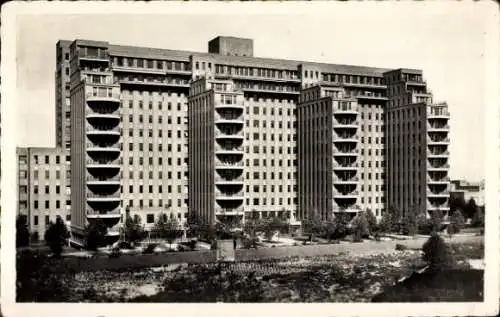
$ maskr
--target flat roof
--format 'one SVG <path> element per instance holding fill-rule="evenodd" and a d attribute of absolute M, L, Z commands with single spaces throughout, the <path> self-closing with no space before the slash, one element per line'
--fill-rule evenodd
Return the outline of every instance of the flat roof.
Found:
<path fill-rule="evenodd" d="M 287 70 L 297 70 L 299 65 L 304 64 L 320 67 L 322 72 L 350 75 L 361 75 L 378 77 L 382 77 L 385 72 L 401 70 L 405 72 L 417 73 L 422 74 L 421 70 L 416 69 L 400 68 L 396 69 L 390 68 L 383 68 L 366 66 L 338 64 L 319 62 L 291 60 L 285 59 L 258 57 L 236 56 L 231 56 L 201 52 L 146 47 L 108 44 L 107 42 L 99 41 L 77 40 L 77 43 L 109 48 L 110 55 L 135 58 L 139 57 L 143 58 L 189 62 L 191 55 L 214 58 L 218 63 L 232 66 L 255 67 L 269 68 Z M 232 38 L 227 36 L 219 36 L 218 38 Z M 62 44 L 70 41 L 61 40 Z"/>

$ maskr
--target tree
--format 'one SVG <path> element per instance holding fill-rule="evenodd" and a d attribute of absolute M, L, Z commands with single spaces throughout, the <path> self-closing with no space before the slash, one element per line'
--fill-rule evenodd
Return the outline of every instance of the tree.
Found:
<path fill-rule="evenodd" d="M 450 218 L 450 223 L 448 226 L 448 233 L 450 234 L 454 234 L 459 233 L 461 229 L 463 229 L 465 222 L 464 216 L 460 210 L 455 210 L 452 214 Z"/>
<path fill-rule="evenodd" d="M 354 241 L 358 242 L 362 241 L 363 237 L 365 237 L 369 235 L 369 225 L 364 211 L 361 211 L 353 218 L 352 223 L 354 237 Z"/>
<path fill-rule="evenodd" d="M 108 230 L 106 225 L 102 219 L 95 219 L 87 226 L 86 231 L 86 248 L 90 250 L 95 251 L 100 247 L 106 246 L 106 237 Z"/>
<path fill-rule="evenodd" d="M 366 209 L 365 215 L 368 223 L 368 227 L 370 234 L 374 234 L 377 230 L 377 220 L 371 209 Z"/>
<path fill-rule="evenodd" d="M 135 245 L 137 243 L 144 239 L 145 235 L 145 233 L 142 225 L 141 224 L 141 220 L 139 216 L 135 214 L 133 218 L 127 213 L 123 229 L 124 231 L 125 241 Z"/>
<path fill-rule="evenodd" d="M 428 240 L 424 244 L 422 248 L 423 252 L 423 260 L 429 264 L 429 271 L 439 271 L 445 269 L 452 268 L 455 264 L 455 260 L 449 247 L 445 242 L 439 235 L 438 233 L 434 232 Z"/>
<path fill-rule="evenodd" d="M 303 220 L 302 222 L 303 224 L 303 232 L 308 235 L 309 235 L 309 240 L 313 240 L 315 235 L 316 236 L 323 236 L 325 232 L 325 228 L 324 223 L 319 217 L 315 215 L 311 215 L 311 217 Z"/>
<path fill-rule="evenodd" d="M 484 215 L 483 211 L 479 208 L 478 207 L 472 218 L 471 223 L 473 227 L 477 227 L 484 228 L 485 222 Z"/>
<path fill-rule="evenodd" d="M 449 200 L 449 204 L 450 212 L 452 213 L 457 210 L 458 210 L 464 213 L 464 217 L 468 217 L 466 215 L 466 203 L 463 196 L 451 195 L 450 196 Z"/>
<path fill-rule="evenodd" d="M 474 217 L 479 208 L 476 203 L 474 199 L 474 198 L 471 197 L 464 207 L 464 212 L 467 218 L 469 219 Z"/>
<path fill-rule="evenodd" d="M 418 210 L 414 207 L 412 211 L 411 209 L 405 216 L 403 220 L 403 234 L 412 236 L 416 234 L 418 229 L 417 214 Z"/>
<path fill-rule="evenodd" d="M 16 247 L 24 247 L 29 245 L 29 239 L 30 235 L 27 222 L 27 216 L 25 215 L 18 215 L 16 221 Z"/>
<path fill-rule="evenodd" d="M 157 236 L 168 241 L 170 247 L 174 241 L 182 235 L 182 230 L 180 230 L 180 225 L 176 217 L 167 217 L 167 215 L 162 213 L 159 218 L 153 229 Z"/>
<path fill-rule="evenodd" d="M 191 237 L 192 236 L 196 236 L 197 238 L 200 234 L 200 230 L 202 226 L 202 225 L 195 211 L 188 212 L 188 216 L 186 220 Z"/>
<path fill-rule="evenodd" d="M 66 245 L 69 238 L 69 233 L 65 223 L 61 217 L 57 216 L 55 223 L 51 223 L 49 227 L 45 233 L 44 239 L 46 243 L 50 248 L 53 254 L 56 258 L 60 257 L 64 246 Z"/>
<path fill-rule="evenodd" d="M 443 214 L 442 211 L 438 210 L 434 210 L 431 214 L 432 232 L 440 232 L 442 227 L 443 218 Z"/>
<path fill-rule="evenodd" d="M 398 231 L 398 213 L 396 209 L 392 207 L 389 207 L 388 210 L 383 212 L 381 220 L 379 224 L 379 228 L 381 232 L 388 233 Z"/>

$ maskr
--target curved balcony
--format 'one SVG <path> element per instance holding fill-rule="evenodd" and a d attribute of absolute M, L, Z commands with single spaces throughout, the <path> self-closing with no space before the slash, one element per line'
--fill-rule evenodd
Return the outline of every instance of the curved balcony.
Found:
<path fill-rule="evenodd" d="M 98 211 L 88 207 L 87 212 L 87 219 L 90 223 L 99 220 L 103 221 L 108 228 L 112 227 L 119 223 L 121 216 L 119 208 L 118 208 L 102 213 Z"/>
<path fill-rule="evenodd" d="M 359 121 L 355 119 L 354 120 L 344 119 L 335 119 L 334 117 L 333 122 L 333 128 L 336 129 L 357 129 L 359 126 Z"/>
<path fill-rule="evenodd" d="M 121 165 L 120 164 L 119 159 L 111 160 L 107 160 L 103 159 L 99 160 L 88 158 L 86 161 L 87 168 L 103 168 L 120 169 Z"/>
<path fill-rule="evenodd" d="M 217 217 L 218 216 L 243 216 L 244 214 L 244 210 L 243 206 L 241 206 L 237 208 L 215 208 L 214 211 Z"/>
<path fill-rule="evenodd" d="M 333 176 L 333 180 L 332 178 L 333 184 L 346 185 L 354 185 L 359 183 L 359 178 L 358 176 L 350 177 L 343 177 Z"/>
<path fill-rule="evenodd" d="M 430 198 L 449 198 L 449 193 L 447 185 L 444 190 L 438 192 L 430 191 L 432 190 L 427 190 L 427 197 Z"/>
<path fill-rule="evenodd" d="M 442 164 L 434 164 L 428 163 L 427 166 L 427 170 L 430 171 L 447 171 L 449 168 L 450 167 L 448 163 Z"/>
<path fill-rule="evenodd" d="M 333 111 L 334 115 L 340 114 L 357 115 L 358 113 L 358 106 L 355 102 L 350 102 L 340 101 L 340 102 L 334 105 L 333 107 Z"/>
<path fill-rule="evenodd" d="M 359 154 L 358 150 L 356 146 L 348 148 L 339 148 L 335 146 L 333 148 L 333 155 L 336 156 L 358 156 Z"/>
<path fill-rule="evenodd" d="M 430 119 L 448 119 L 450 118 L 450 114 L 447 108 L 441 107 L 432 107 L 432 106 L 427 108 L 427 118 Z"/>
<path fill-rule="evenodd" d="M 239 110 L 243 111 L 245 107 L 243 104 L 228 104 L 216 103 L 214 107 L 215 107 L 216 110 L 220 109 L 235 110 Z"/>
<path fill-rule="evenodd" d="M 228 178 L 222 177 L 218 175 L 216 175 L 214 180 L 216 185 L 241 185 L 244 183 L 244 179 L 243 175 L 237 176 L 238 177 Z"/>
<path fill-rule="evenodd" d="M 440 146 L 445 146 L 450 144 L 450 138 L 448 137 L 432 137 L 428 136 L 427 139 L 427 144 L 429 145 L 433 145 L 437 146 L 442 145 Z"/>
<path fill-rule="evenodd" d="M 339 162 L 334 162 L 333 170 L 352 170 L 357 171 L 359 166 L 358 163 L 345 164 L 337 163 Z"/>
<path fill-rule="evenodd" d="M 428 149 L 427 154 L 428 157 L 434 157 L 438 158 L 441 157 L 441 158 L 445 158 L 449 157 L 450 153 L 448 150 L 441 151 Z"/>
<path fill-rule="evenodd" d="M 335 189 L 333 191 L 333 197 L 336 199 L 340 198 L 351 199 L 357 199 L 357 198 L 359 195 L 358 189 L 357 191 L 354 186 L 354 190 L 350 191 L 341 192 Z"/>
<path fill-rule="evenodd" d="M 450 179 L 448 176 L 440 177 L 434 177 L 428 176 L 427 179 L 427 183 L 430 184 L 448 184 L 450 183 Z"/>
<path fill-rule="evenodd" d="M 118 104 L 118 107 L 121 101 L 120 98 L 120 93 L 115 91 L 116 92 L 108 93 L 102 93 L 96 92 L 98 93 L 88 92 L 86 95 L 86 99 L 87 103 L 93 103 L 110 105 L 111 104 Z"/>
<path fill-rule="evenodd" d="M 432 122 L 434 123 L 428 123 L 427 126 L 427 131 L 430 132 L 449 132 L 450 128 L 450 126 L 446 123 L 442 124 L 444 123 Z M 431 120 L 434 121 L 440 121 L 438 120 Z"/>
<path fill-rule="evenodd" d="M 233 154 L 238 155 L 243 155 L 244 153 L 244 151 L 243 146 L 233 146 L 235 147 L 217 145 L 216 143 L 215 150 L 216 155 L 222 154 L 223 156 L 224 154 L 231 155 Z"/>
<path fill-rule="evenodd" d="M 358 143 L 359 141 L 358 137 L 356 133 L 350 134 L 343 134 L 337 133 L 334 135 L 333 142 L 336 143 Z"/>

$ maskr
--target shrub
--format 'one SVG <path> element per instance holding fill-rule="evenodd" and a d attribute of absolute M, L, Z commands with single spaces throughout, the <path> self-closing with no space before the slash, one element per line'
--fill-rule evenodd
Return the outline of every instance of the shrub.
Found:
<path fill-rule="evenodd" d="M 59 257 L 63 251 L 63 247 L 67 244 L 69 237 L 69 233 L 65 224 L 60 216 L 57 216 L 55 223 L 51 223 L 48 229 L 45 233 L 45 241 L 48 245 L 53 253 L 54 257 Z"/>
<path fill-rule="evenodd" d="M 450 248 L 441 237 L 437 233 L 433 233 L 429 239 L 425 242 L 422 249 L 424 254 L 423 255 L 423 260 L 427 262 L 431 271 L 438 271 L 454 267 L 456 264 L 455 259 L 454 259 Z"/>
<path fill-rule="evenodd" d="M 396 249 L 398 251 L 404 251 L 408 249 L 407 246 L 400 244 L 396 244 L 395 250 Z"/>
<path fill-rule="evenodd" d="M 28 228 L 27 221 L 27 217 L 24 215 L 18 215 L 16 221 L 16 247 L 23 247 L 28 246 L 29 242 L 30 234 Z"/>
<path fill-rule="evenodd" d="M 122 252 L 121 252 L 119 248 L 113 248 L 110 254 L 109 255 L 110 258 L 118 258 L 120 257 Z"/>
<path fill-rule="evenodd" d="M 377 225 L 377 221 L 375 216 L 371 210 L 372 209 L 367 209 L 366 212 L 366 217 L 368 225 L 368 229 L 370 233 L 371 234 L 375 234 L 376 231 L 378 231 Z"/>
<path fill-rule="evenodd" d="M 145 254 L 153 254 L 155 249 L 157 246 L 157 244 L 155 244 L 151 243 L 153 244 L 148 244 L 145 249 L 144 249 L 142 253 Z"/>
<path fill-rule="evenodd" d="M 484 221 L 484 214 L 481 209 L 477 208 L 476 211 L 473 216 L 471 222 L 473 227 L 484 227 L 485 222 Z"/>
<path fill-rule="evenodd" d="M 362 211 L 355 216 L 352 222 L 353 232 L 354 237 L 353 241 L 357 242 L 362 241 L 362 239 L 368 236 L 369 236 L 369 230 L 368 226 L 369 226 L 367 219 L 364 213 Z"/>
<path fill-rule="evenodd" d="M 448 233 L 450 234 L 454 234 L 459 233 L 462 228 L 463 230 L 463 228 L 465 224 L 465 220 L 462 213 L 458 210 L 455 210 L 451 216 L 450 220 L 450 224 L 448 226 Z"/>
<path fill-rule="evenodd" d="M 98 248 L 106 245 L 105 238 L 107 232 L 107 228 L 104 222 L 100 219 L 97 219 L 91 223 L 86 229 L 86 248 L 94 251 Z"/>

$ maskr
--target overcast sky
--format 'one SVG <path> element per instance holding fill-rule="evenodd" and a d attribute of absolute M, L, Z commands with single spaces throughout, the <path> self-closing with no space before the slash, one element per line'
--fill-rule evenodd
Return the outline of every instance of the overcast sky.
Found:
<path fill-rule="evenodd" d="M 484 114 L 484 54 L 486 26 L 483 17 L 485 12 L 482 8 L 468 5 L 436 8 L 428 4 L 424 5 L 377 6 L 367 10 L 359 10 L 359 6 L 339 5 L 333 10 L 304 10 L 299 14 L 277 14 L 264 9 L 261 14 L 246 14 L 248 9 L 236 10 L 234 15 L 199 14 L 106 15 L 27 15 L 18 17 L 17 23 L 18 93 L 18 145 L 23 146 L 55 146 L 55 104 L 54 97 L 55 45 L 58 39 L 87 39 L 107 41 L 114 44 L 133 45 L 207 52 L 207 41 L 219 35 L 244 37 L 254 39 L 254 56 L 394 68 L 421 68 L 436 101 L 444 100 L 448 102 L 452 114 L 451 125 L 451 176 L 473 180 L 484 179 L 483 166 L 485 141 L 483 136 Z"/>

